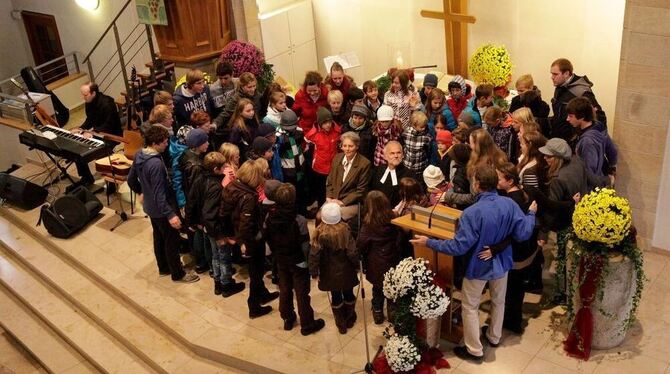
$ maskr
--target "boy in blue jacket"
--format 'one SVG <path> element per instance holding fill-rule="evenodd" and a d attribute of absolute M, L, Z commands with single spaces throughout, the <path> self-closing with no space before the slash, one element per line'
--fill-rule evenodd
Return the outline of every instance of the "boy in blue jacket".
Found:
<path fill-rule="evenodd" d="M 451 240 L 439 240 L 417 235 L 411 242 L 454 256 L 465 255 L 467 263 L 465 276 L 462 287 L 462 299 L 464 334 L 465 346 L 454 347 L 454 353 L 460 358 L 480 363 L 483 358 L 483 347 L 480 340 L 479 318 L 478 311 L 482 292 L 488 282 L 491 295 L 491 330 L 485 325 L 482 331 L 491 347 L 498 346 L 501 336 L 504 313 L 508 271 L 513 267 L 512 249 L 510 244 L 497 256 L 487 261 L 476 256 L 485 247 L 501 242 L 509 236 L 518 241 L 529 240 L 535 226 L 535 214 L 538 205 L 534 202 L 530 206 L 528 214 L 524 214 L 516 203 L 510 198 L 499 196 L 495 190 L 498 182 L 498 177 L 494 166 L 482 165 L 475 169 L 473 186 L 479 193 L 474 204 L 463 211 L 455 237 Z"/>

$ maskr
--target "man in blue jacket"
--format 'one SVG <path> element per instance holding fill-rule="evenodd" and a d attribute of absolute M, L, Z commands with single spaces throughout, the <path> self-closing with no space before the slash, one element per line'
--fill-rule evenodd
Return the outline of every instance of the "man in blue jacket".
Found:
<path fill-rule="evenodd" d="M 170 184 L 166 168 L 162 160 L 161 154 L 167 146 L 169 134 L 167 129 L 161 126 L 151 126 L 145 134 L 145 141 L 146 147 L 136 154 L 135 158 L 128 177 L 128 185 L 135 192 L 143 195 L 143 205 L 144 211 L 150 218 L 153 230 L 154 253 L 156 258 L 160 276 L 171 275 L 172 281 L 190 283 L 199 280 L 198 276 L 192 273 L 185 273 L 182 267 L 178 247 L 180 240 L 179 231 L 182 222 L 176 212 L 176 200 Z"/>
<path fill-rule="evenodd" d="M 575 148 L 575 152 L 582 160 L 589 171 L 595 175 L 601 176 L 613 174 L 615 169 L 618 157 L 617 149 L 612 140 L 609 136 L 605 127 L 602 123 L 594 121 L 594 109 L 590 100 L 584 97 L 579 97 L 571 100 L 568 104 L 566 109 L 567 113 L 567 120 L 572 126 L 578 130 L 579 134 Z"/>
<path fill-rule="evenodd" d="M 454 239 L 450 240 L 429 239 L 425 236 L 416 235 L 412 243 L 424 245 L 431 249 L 455 256 L 465 255 L 467 263 L 466 271 L 462 287 L 462 313 L 464 328 L 464 338 L 465 346 L 454 347 L 454 353 L 460 358 L 481 363 L 483 356 L 483 348 L 480 338 L 479 320 L 478 311 L 482 292 L 488 282 L 491 295 L 491 329 L 485 326 L 481 329 L 491 347 L 498 346 L 501 336 L 504 313 L 508 271 L 513 267 L 512 249 L 510 245 L 502 252 L 488 260 L 480 259 L 477 255 L 485 247 L 498 243 L 511 236 L 514 240 L 525 241 L 532 235 L 535 223 L 536 202 L 531 203 L 528 214 L 524 214 L 516 203 L 510 198 L 499 196 L 495 189 L 498 182 L 497 172 L 493 166 L 483 165 L 475 169 L 473 187 L 478 192 L 476 203 L 464 210 Z"/>

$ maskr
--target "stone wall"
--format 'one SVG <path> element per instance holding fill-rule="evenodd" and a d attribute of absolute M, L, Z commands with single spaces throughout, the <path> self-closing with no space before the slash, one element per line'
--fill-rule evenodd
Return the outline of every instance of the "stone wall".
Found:
<path fill-rule="evenodd" d="M 622 43 L 616 111 L 614 118 L 613 137 L 619 148 L 619 158 L 616 188 L 621 194 L 629 199 L 633 209 L 634 220 L 637 227 L 643 248 L 650 249 L 657 212 L 661 212 L 661 207 L 657 206 L 670 113 L 670 2 L 666 0 L 628 0 L 626 5 Z"/>

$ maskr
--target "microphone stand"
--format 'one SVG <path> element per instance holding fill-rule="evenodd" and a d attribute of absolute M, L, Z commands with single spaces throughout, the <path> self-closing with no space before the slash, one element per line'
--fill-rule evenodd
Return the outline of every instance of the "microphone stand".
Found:
<path fill-rule="evenodd" d="M 432 222 L 433 214 L 437 206 L 439 205 L 440 201 L 447 190 L 445 190 L 441 192 L 433 206 L 430 212 L 428 220 L 428 224 L 427 225 L 429 230 L 432 226 Z"/>

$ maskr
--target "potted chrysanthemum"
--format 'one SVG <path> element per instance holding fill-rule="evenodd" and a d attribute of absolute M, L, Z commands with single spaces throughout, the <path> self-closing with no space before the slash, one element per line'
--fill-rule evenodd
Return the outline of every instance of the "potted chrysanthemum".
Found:
<path fill-rule="evenodd" d="M 262 92 L 269 84 L 273 82 L 275 75 L 271 65 L 266 62 L 263 52 L 259 48 L 252 44 L 244 41 L 234 40 L 227 44 L 222 51 L 219 60 L 230 62 L 233 67 L 233 76 L 238 77 L 243 73 L 248 72 L 252 73 L 256 77 L 258 84 L 257 92 Z"/>
<path fill-rule="evenodd" d="M 383 334 L 388 339 L 384 352 L 374 363 L 377 372 L 384 372 L 388 369 L 394 372 L 410 372 L 418 365 L 430 367 L 448 367 L 448 363 L 436 348 L 436 344 L 439 339 L 439 320 L 446 311 L 449 303 L 449 299 L 443 289 L 433 283 L 434 275 L 432 271 L 426 267 L 426 260 L 406 258 L 384 275 L 383 291 L 390 304 L 394 305 L 393 312 L 389 317 L 391 324 Z M 426 338 L 424 342 L 417 334 L 417 319 L 427 320 Z"/>
<path fill-rule="evenodd" d="M 627 199 L 616 195 L 614 189 L 596 189 L 596 190 L 584 196 L 576 206 L 574 211 L 572 229 L 568 239 L 573 243 L 567 254 L 567 304 L 568 318 L 571 323 L 569 334 L 564 346 L 567 353 L 578 358 L 589 359 L 590 349 L 608 349 L 619 345 L 623 342 L 626 332 L 635 320 L 635 314 L 639 304 L 644 284 L 643 254 L 636 242 L 636 232 L 632 224 L 631 209 Z"/>
<path fill-rule="evenodd" d="M 505 110 L 510 106 L 506 99 L 509 94 L 508 86 L 512 79 L 513 66 L 509 52 L 504 45 L 496 45 L 488 43 L 477 48 L 471 57 L 468 63 L 469 76 L 477 85 L 484 84 L 490 84 L 494 86 L 494 102 L 499 106 Z"/>

